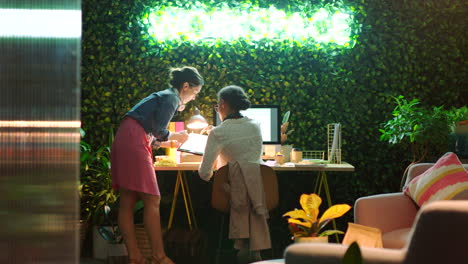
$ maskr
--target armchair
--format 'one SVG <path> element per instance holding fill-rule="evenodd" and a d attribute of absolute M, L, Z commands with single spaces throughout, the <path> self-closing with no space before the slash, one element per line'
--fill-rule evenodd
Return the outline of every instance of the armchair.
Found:
<path fill-rule="evenodd" d="M 374 195 L 359 198 L 355 203 L 354 210 L 355 223 L 380 229 L 382 233 L 383 248 L 399 249 L 404 247 L 408 243 L 411 228 L 419 209 L 418 205 L 409 197 L 402 192 Z M 406 180 L 405 186 L 415 177 L 421 174 L 435 164 L 433 163 L 420 163 L 411 166 L 408 171 L 408 176 Z M 462 165 L 468 170 L 468 164 Z"/>
<path fill-rule="evenodd" d="M 436 201 L 423 205 L 417 214 L 415 223 L 410 231 L 409 239 L 409 243 L 401 249 L 369 248 L 365 247 L 361 247 L 361 252 L 363 259 L 363 263 L 370 264 L 414 264 L 423 263 L 427 264 L 436 263 L 465 263 L 468 258 L 468 253 L 467 249 L 468 239 L 468 201 L 462 200 L 443 200 Z M 348 247 L 342 244 L 320 243 L 298 243 L 289 246 L 285 252 L 285 264 L 291 264 L 314 263 L 327 264 L 342 264 L 342 259 Z"/>

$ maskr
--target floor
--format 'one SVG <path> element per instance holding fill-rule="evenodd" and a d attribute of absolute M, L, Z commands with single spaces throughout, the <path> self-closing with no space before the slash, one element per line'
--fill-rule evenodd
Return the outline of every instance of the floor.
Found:
<path fill-rule="evenodd" d="M 83 258 L 81 259 L 80 260 L 80 264 L 102 264 L 107 262 L 104 260 L 100 260 L 89 258 Z M 275 259 L 271 260 L 267 260 L 254 263 L 256 264 L 285 264 L 284 259 Z"/>
<path fill-rule="evenodd" d="M 91 258 L 81 258 L 80 260 L 80 264 L 100 264 L 105 263 L 105 260 L 99 260 Z"/>

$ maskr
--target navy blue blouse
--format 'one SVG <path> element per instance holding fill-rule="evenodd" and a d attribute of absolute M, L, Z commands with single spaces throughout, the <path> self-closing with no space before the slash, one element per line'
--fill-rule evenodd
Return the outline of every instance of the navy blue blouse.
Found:
<path fill-rule="evenodd" d="M 151 133 L 157 141 L 167 141 L 170 133 L 167 129 L 170 120 L 177 114 L 177 110 L 179 106 L 180 100 L 177 89 L 172 88 L 153 93 L 143 99 L 138 103 L 128 112 L 125 115 L 133 118 L 139 122 L 147 133 Z"/>

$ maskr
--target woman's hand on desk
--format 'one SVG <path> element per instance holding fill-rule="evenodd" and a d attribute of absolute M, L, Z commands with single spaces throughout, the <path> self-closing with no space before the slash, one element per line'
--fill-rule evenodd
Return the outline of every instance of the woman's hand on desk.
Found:
<path fill-rule="evenodd" d="M 169 138 L 171 141 L 174 140 L 178 142 L 180 144 L 184 143 L 188 139 L 189 135 L 188 135 L 187 131 L 183 130 L 185 131 L 175 132 L 177 133 L 171 133 L 170 137 Z"/>
<path fill-rule="evenodd" d="M 200 133 L 202 136 L 205 132 L 208 136 L 209 135 L 211 131 L 214 127 L 215 126 L 209 125 L 208 126 L 202 129 Z"/>
<path fill-rule="evenodd" d="M 174 133 L 171 133 L 171 134 L 168 141 L 161 142 L 160 146 L 158 147 L 169 148 L 177 148 L 189 138 L 188 134 L 185 130 L 183 131 L 178 132 Z"/>
<path fill-rule="evenodd" d="M 169 141 L 161 142 L 161 143 L 160 147 L 165 148 L 177 148 L 182 144 L 175 140 L 167 140 Z"/>

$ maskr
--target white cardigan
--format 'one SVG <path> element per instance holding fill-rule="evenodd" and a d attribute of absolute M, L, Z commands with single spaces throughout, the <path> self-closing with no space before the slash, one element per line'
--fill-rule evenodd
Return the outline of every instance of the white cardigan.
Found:
<path fill-rule="evenodd" d="M 207 143 L 201 164 L 198 171 L 201 178 L 206 181 L 209 181 L 213 174 L 213 165 L 217 158 L 217 163 L 216 165 L 218 169 L 226 164 L 230 161 L 245 161 L 253 163 L 263 164 L 262 155 L 262 140 L 261 131 L 258 122 L 247 117 L 236 119 L 228 119 L 212 130 L 208 137 Z"/>
<path fill-rule="evenodd" d="M 269 216 L 266 206 L 264 190 L 261 172 L 260 165 L 256 163 L 234 161 L 229 163 L 229 182 L 224 187 L 229 194 L 230 198 L 230 214 L 229 239 L 235 239 L 234 247 L 241 250 L 243 243 L 238 239 L 249 239 L 250 250 L 256 251 L 271 248 L 271 243 L 269 229 L 267 222 Z"/>

